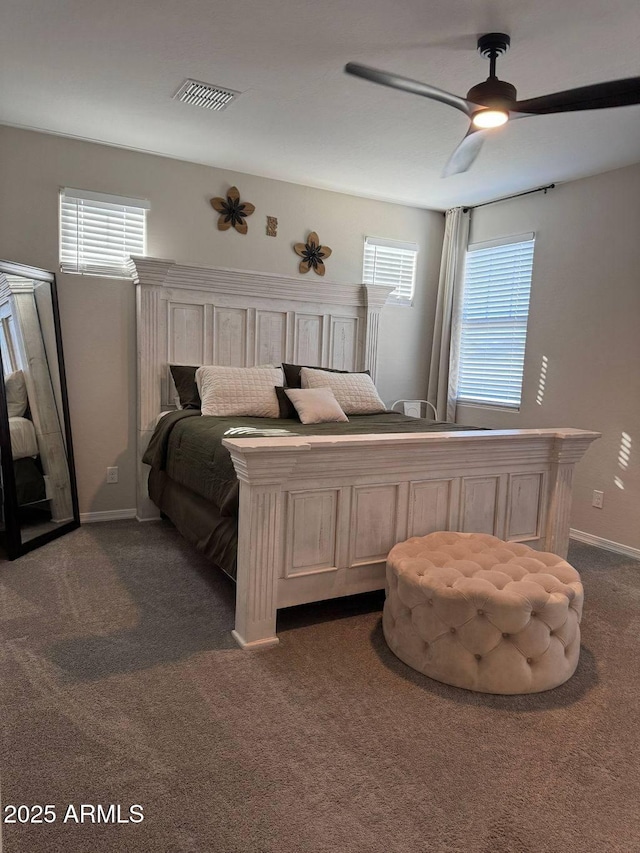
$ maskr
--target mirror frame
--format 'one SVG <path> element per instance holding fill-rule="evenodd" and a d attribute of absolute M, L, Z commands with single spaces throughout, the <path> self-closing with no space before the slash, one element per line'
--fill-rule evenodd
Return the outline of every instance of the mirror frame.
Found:
<path fill-rule="evenodd" d="M 0 272 L 49 283 L 51 287 L 51 296 L 61 390 L 62 410 L 73 511 L 73 519 L 63 523 L 54 529 L 36 536 L 26 542 L 22 541 L 20 527 L 17 516 L 18 509 L 11 443 L 8 425 L 8 413 L 4 377 L 4 366 L 0 357 L 0 451 L 0 459 L 2 471 L 5 531 L 5 548 L 7 559 L 13 560 L 79 527 L 80 519 L 69 409 L 65 366 L 63 352 L 58 300 L 55 274 L 49 271 L 23 264 L 0 260 Z"/>

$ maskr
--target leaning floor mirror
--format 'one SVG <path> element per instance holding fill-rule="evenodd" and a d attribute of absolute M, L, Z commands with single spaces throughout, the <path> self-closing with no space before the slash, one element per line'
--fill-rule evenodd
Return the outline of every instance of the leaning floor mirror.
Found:
<path fill-rule="evenodd" d="M 0 260 L 0 347 L 1 351 L 0 418 L 1 505 L 0 544 L 7 558 L 11 560 L 78 527 L 79 514 L 55 278 L 52 272 Z"/>

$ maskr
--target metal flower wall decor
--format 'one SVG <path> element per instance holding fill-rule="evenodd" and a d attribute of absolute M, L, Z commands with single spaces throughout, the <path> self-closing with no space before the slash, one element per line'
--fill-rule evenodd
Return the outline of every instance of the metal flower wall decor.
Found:
<path fill-rule="evenodd" d="M 255 206 L 248 202 L 241 202 L 239 190 L 234 186 L 228 190 L 226 198 L 218 197 L 211 199 L 211 205 L 220 214 L 217 225 L 218 229 L 222 231 L 226 231 L 232 227 L 238 232 L 245 235 L 249 229 L 245 219 L 255 212 Z"/>
<path fill-rule="evenodd" d="M 299 265 L 299 269 L 300 273 L 308 273 L 312 268 L 317 275 L 324 276 L 325 272 L 324 260 L 330 257 L 332 250 L 326 246 L 320 245 L 318 236 L 316 232 L 310 232 L 305 243 L 295 243 L 294 250 L 302 259 Z"/>

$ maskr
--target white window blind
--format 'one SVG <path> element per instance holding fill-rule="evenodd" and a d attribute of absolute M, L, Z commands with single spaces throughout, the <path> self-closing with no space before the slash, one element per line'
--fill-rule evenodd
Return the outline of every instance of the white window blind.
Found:
<path fill-rule="evenodd" d="M 471 245 L 467 251 L 464 282 L 459 360 L 458 401 L 517 408 L 521 405 L 521 397 L 534 247 L 534 234 L 527 234 L 510 240 Z"/>
<path fill-rule="evenodd" d="M 378 238 L 366 237 L 364 246 L 363 277 L 364 283 L 381 285 L 394 286 L 394 291 L 389 295 L 389 300 L 402 305 L 412 305 L 415 282 L 416 261 L 418 250 L 418 245 L 414 243 L 395 241 Z"/>
<path fill-rule="evenodd" d="M 150 206 L 148 201 L 109 195 L 88 191 L 65 188 L 60 192 L 60 261 L 61 271 L 118 277 L 129 277 L 126 262 L 130 255 L 144 255 L 146 251 L 146 213 Z"/>

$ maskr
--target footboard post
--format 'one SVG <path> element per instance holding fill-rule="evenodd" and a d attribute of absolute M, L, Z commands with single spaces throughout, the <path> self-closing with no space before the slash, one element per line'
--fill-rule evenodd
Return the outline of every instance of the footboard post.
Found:
<path fill-rule="evenodd" d="M 555 462 L 551 471 L 551 486 L 546 536 L 546 550 L 566 559 L 569 545 L 569 537 L 573 474 L 574 464 L 562 464 Z"/>
<path fill-rule="evenodd" d="M 263 648 L 277 644 L 276 623 L 278 600 L 278 582 L 283 570 L 284 540 L 283 508 L 285 485 L 296 466 L 299 449 L 285 446 L 273 447 L 269 438 L 252 439 L 226 439 L 222 442 L 229 450 L 240 485 L 239 497 L 236 614 L 235 625 L 232 635 L 242 648 L 250 649 Z M 293 444 L 302 444 L 306 450 L 305 442 L 299 440 Z"/>
<path fill-rule="evenodd" d="M 582 458 L 589 445 L 600 434 L 568 429 L 558 432 L 551 449 L 551 462 L 549 474 L 548 510 L 546 526 L 545 549 L 566 559 L 569 545 L 570 517 L 571 512 L 573 477 L 575 464 Z"/>
<path fill-rule="evenodd" d="M 277 598 L 277 583 L 282 556 L 281 539 L 281 509 L 282 497 L 280 485 L 252 486 L 240 481 L 239 523 L 235 628 L 231 633 L 241 647 L 250 649 L 275 645 L 279 642 L 276 632 Z"/>

